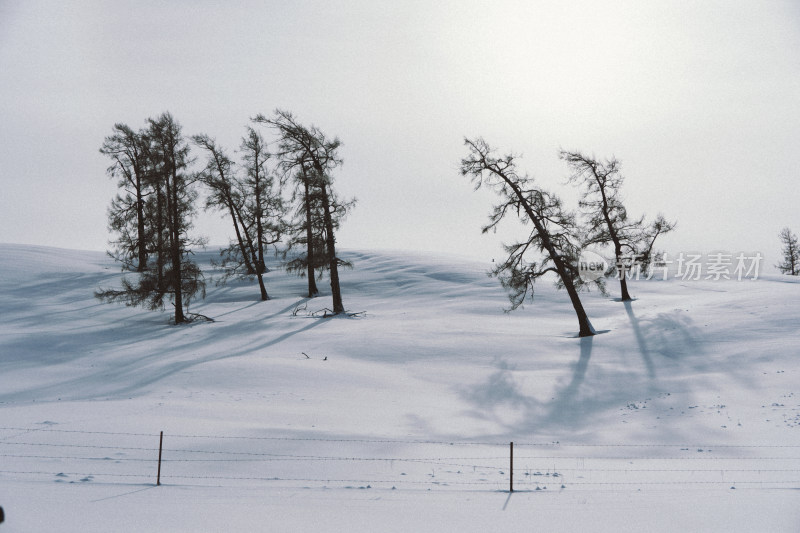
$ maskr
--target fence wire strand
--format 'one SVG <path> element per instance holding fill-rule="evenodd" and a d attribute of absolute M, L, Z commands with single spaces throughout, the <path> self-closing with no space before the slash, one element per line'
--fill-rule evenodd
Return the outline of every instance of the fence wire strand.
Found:
<path fill-rule="evenodd" d="M 510 486 L 509 442 L 371 438 L 328 438 L 289 436 L 246 436 L 166 434 L 164 441 L 179 445 L 163 447 L 161 479 L 174 484 L 191 485 L 195 482 L 311 484 L 324 487 L 354 484 L 359 488 L 381 486 L 385 488 L 420 487 L 457 487 L 504 490 Z M 513 447 L 526 451 L 514 457 L 514 488 L 520 490 L 561 490 L 572 487 L 725 486 L 733 488 L 738 485 L 758 488 L 799 487 L 800 454 L 796 453 L 800 445 L 761 444 L 611 443 L 574 443 L 554 442 L 514 442 Z M 153 481 L 159 452 L 159 433 L 70 430 L 47 427 L 0 427 L 0 476 L 34 477 L 53 476 L 55 481 L 77 482 L 69 476 L 80 476 L 80 482 L 135 478 Z M 471 453 L 457 453 L 468 447 Z"/>

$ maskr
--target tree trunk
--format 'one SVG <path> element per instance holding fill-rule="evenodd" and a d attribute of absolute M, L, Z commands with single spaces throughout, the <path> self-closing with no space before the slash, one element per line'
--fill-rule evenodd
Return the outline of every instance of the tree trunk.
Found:
<path fill-rule="evenodd" d="M 269 296 L 266 289 L 265 284 L 263 280 L 263 275 L 260 271 L 257 275 L 261 296 L 261 301 L 265 301 L 269 300 Z"/>
<path fill-rule="evenodd" d="M 156 190 L 156 264 L 157 271 L 156 276 L 156 285 L 159 291 L 163 290 L 164 284 L 164 261 L 165 251 L 163 239 L 164 225 L 164 200 L 161 184 L 156 183 Z"/>
<path fill-rule="evenodd" d="M 263 260 L 263 256 L 259 258 L 253 245 L 251 240 L 248 236 L 248 240 L 251 250 L 253 262 L 256 264 L 255 271 L 259 286 L 261 299 L 262 301 L 266 301 L 270 299 L 263 279 L 263 274 L 266 269 Z"/>
<path fill-rule="evenodd" d="M 549 234 L 539 218 L 534 212 L 524 195 L 518 186 L 505 176 L 498 173 L 514 191 L 516 195 L 536 229 L 542 240 L 542 244 L 549 254 L 569 296 L 579 322 L 579 337 L 586 337 L 597 334 L 596 333 L 583 307 L 576 289 L 560 255 L 553 244 Z"/>
<path fill-rule="evenodd" d="M 263 205 L 261 183 L 261 178 L 259 174 L 259 164 L 256 154 L 256 159 L 254 163 L 255 175 L 255 190 L 256 212 L 257 239 L 258 255 L 256 263 L 256 270 L 261 294 L 262 302 L 269 299 L 263 279 L 263 274 L 266 270 L 264 258 L 264 246 L 263 211 Z"/>
<path fill-rule="evenodd" d="M 615 256 L 617 263 L 617 270 L 620 278 L 621 296 L 621 301 L 631 301 L 632 299 L 627 289 L 626 270 L 622 260 L 622 246 L 616 229 L 609 215 L 610 208 L 608 198 L 605 191 L 605 181 L 598 176 L 596 169 L 592 166 L 592 171 L 596 180 L 603 204 L 602 211 L 607 227 L 615 249 Z"/>
<path fill-rule="evenodd" d="M 622 272 L 622 277 L 620 278 L 621 296 L 621 301 L 631 301 L 632 299 L 628 291 L 626 277 L 625 272 Z"/>
<path fill-rule="evenodd" d="M 577 316 L 579 323 L 579 337 L 586 337 L 595 335 L 596 333 L 583 307 L 579 297 L 577 291 L 571 281 L 564 283 Z"/>
<path fill-rule="evenodd" d="M 144 199 L 142 193 L 142 187 L 141 178 L 137 172 L 136 181 L 137 220 L 138 254 L 138 259 L 137 272 L 145 272 L 147 265 L 147 240 L 145 234 L 146 231 L 144 209 Z"/>
<path fill-rule="evenodd" d="M 532 217 L 531 219 L 536 226 L 542 237 L 542 242 L 548 251 L 559 274 L 570 299 L 577 316 L 579 324 L 579 337 L 594 336 L 596 333 L 583 307 L 577 291 L 567 271 L 562 258 L 555 249 L 551 242 L 550 237 L 538 220 Z"/>
<path fill-rule="evenodd" d="M 228 205 L 235 231 L 236 236 L 239 246 L 248 274 L 256 272 L 252 265 L 249 257 L 249 253 L 246 247 L 239 228 L 239 224 L 237 219 L 235 206 L 230 198 L 228 198 Z"/>
<path fill-rule="evenodd" d="M 326 241 L 330 273 L 330 282 L 332 293 L 333 312 L 337 314 L 345 312 L 341 295 L 338 271 L 338 260 L 336 256 L 335 245 L 335 239 L 331 214 L 330 212 L 329 199 L 327 191 L 327 186 L 323 179 L 321 186 L 322 205 L 324 217 L 324 222 L 326 234 Z"/>
<path fill-rule="evenodd" d="M 169 200 L 168 205 L 168 221 L 170 236 L 169 248 L 171 257 L 172 269 L 172 286 L 174 298 L 174 305 L 175 309 L 174 320 L 176 325 L 186 322 L 182 306 L 182 283 L 181 260 L 180 238 L 177 177 L 174 162 L 172 165 L 172 176 L 167 179 L 167 192 Z"/>
<path fill-rule="evenodd" d="M 256 220 L 256 229 L 257 233 L 256 237 L 258 252 L 258 256 L 256 262 L 256 269 L 259 274 L 263 273 L 265 269 L 263 244 L 264 240 L 264 234 L 262 216 L 263 216 L 262 195 L 260 180 L 260 177 L 258 173 L 258 160 L 256 159 L 254 167 L 255 167 L 255 177 L 254 175 L 255 188 L 254 192 L 255 194 L 256 210 L 255 214 Z"/>
<path fill-rule="evenodd" d="M 319 292 L 316 285 L 315 272 L 313 261 L 313 240 L 312 213 L 310 195 L 310 188 L 305 168 L 303 166 L 304 184 L 304 194 L 306 221 L 307 257 L 308 296 L 310 298 L 317 296 Z"/>
<path fill-rule="evenodd" d="M 245 247 L 245 245 L 241 237 L 237 225 L 237 238 L 239 238 L 244 261 L 248 272 L 256 275 L 258 280 L 262 302 L 270 299 L 263 280 L 263 273 L 266 268 L 256 268 L 253 265 L 258 263 L 258 255 L 245 225 L 242 223 L 242 229 L 249 251 Z M 236 207 L 232 200 L 229 200 L 232 211 L 238 213 L 239 220 L 243 219 L 240 211 Z M 234 224 L 236 219 L 234 216 Z M 263 256 L 262 263 L 263 265 Z"/>
<path fill-rule="evenodd" d="M 617 269 L 620 280 L 621 296 L 621 301 L 633 301 L 628 291 L 627 282 L 627 269 L 623 262 L 621 247 L 618 240 L 615 238 L 614 242 L 615 246 L 615 255 L 617 262 Z"/>

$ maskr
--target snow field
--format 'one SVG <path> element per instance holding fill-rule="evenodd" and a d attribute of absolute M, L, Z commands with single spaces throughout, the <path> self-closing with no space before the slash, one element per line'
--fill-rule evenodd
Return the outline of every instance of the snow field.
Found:
<path fill-rule="evenodd" d="M 325 295 L 311 301 L 303 297 L 304 281 L 276 270 L 266 277 L 272 301 L 259 302 L 257 286 L 242 281 L 219 289 L 210 282 L 208 298 L 191 307 L 217 321 L 174 328 L 163 314 L 98 303 L 91 292 L 119 280 L 117 267 L 100 253 L 0 244 L 0 456 L 0 503 L 8 515 L 2 531 L 119 531 L 147 528 L 158 531 L 412 531 L 468 531 L 549 529 L 607 531 L 794 531 L 799 527 L 800 450 L 797 363 L 800 284 L 781 276 L 753 281 L 641 281 L 630 284 L 637 300 L 626 306 L 596 293 L 584 294 L 584 303 L 596 329 L 608 332 L 590 339 L 575 339 L 577 323 L 565 295 L 541 283 L 534 304 L 504 315 L 505 296 L 497 281 L 484 275 L 489 265 L 449 257 L 393 252 L 346 252 L 356 269 L 342 272 L 344 304 L 364 317 L 321 319 L 306 314 L 331 305 Z M 159 431 L 165 432 L 161 487 L 155 487 Z M 509 495 L 508 442 L 515 441 L 514 493 Z"/>

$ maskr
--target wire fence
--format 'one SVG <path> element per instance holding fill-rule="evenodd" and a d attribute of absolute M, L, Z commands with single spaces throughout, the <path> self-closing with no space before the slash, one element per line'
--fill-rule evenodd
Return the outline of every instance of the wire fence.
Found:
<path fill-rule="evenodd" d="M 159 474 L 162 484 L 189 486 L 272 486 L 325 488 L 508 491 L 612 490 L 680 489 L 702 487 L 773 489 L 778 488 L 800 488 L 800 445 L 570 443 L 558 442 L 494 442 L 296 437 L 292 436 L 243 436 L 164 434 L 163 449 L 159 455 L 159 434 L 68 430 L 44 428 L 0 427 L 0 477 L 64 483 L 84 483 L 155 484 Z"/>

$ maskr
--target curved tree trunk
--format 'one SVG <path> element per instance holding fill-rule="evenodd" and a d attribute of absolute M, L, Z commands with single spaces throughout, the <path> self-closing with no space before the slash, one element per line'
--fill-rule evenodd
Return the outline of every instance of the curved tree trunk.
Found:
<path fill-rule="evenodd" d="M 554 266 L 565 287 L 577 316 L 579 324 L 579 337 L 585 337 L 595 335 L 596 333 L 582 305 L 578 293 L 563 261 L 563 259 L 554 246 L 550 237 L 540 218 L 536 214 L 531 207 L 520 188 L 511 180 L 501 174 L 497 174 L 503 178 L 516 195 L 536 229 L 542 240 L 542 245 L 546 249 L 554 264 Z"/>
<path fill-rule="evenodd" d="M 614 242 L 615 246 L 615 255 L 617 263 L 617 270 L 619 277 L 621 292 L 621 300 L 624 302 L 633 300 L 628 291 L 627 282 L 627 269 L 623 261 L 621 246 L 616 236 Z"/>

